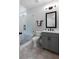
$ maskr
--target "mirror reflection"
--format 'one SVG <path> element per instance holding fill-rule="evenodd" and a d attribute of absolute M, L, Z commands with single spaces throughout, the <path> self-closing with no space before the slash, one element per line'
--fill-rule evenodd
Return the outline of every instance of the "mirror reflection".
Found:
<path fill-rule="evenodd" d="M 49 28 L 56 28 L 56 11 L 52 12 L 46 13 L 46 27 Z"/>

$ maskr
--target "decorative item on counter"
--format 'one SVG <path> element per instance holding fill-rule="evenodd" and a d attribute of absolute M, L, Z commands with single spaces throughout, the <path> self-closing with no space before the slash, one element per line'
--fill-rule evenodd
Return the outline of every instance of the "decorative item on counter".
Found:
<path fill-rule="evenodd" d="M 51 32 L 51 27 L 50 30 Z"/>
<path fill-rule="evenodd" d="M 55 30 L 52 28 L 48 28 L 44 30 L 53 31 Z"/>
<path fill-rule="evenodd" d="M 42 26 L 42 24 L 43 20 L 37 20 L 36 23 L 37 21 L 37 26 Z"/>
<path fill-rule="evenodd" d="M 54 29 L 51 30 L 54 31 Z"/>
<path fill-rule="evenodd" d="M 49 29 L 48 30 L 49 32 Z"/>

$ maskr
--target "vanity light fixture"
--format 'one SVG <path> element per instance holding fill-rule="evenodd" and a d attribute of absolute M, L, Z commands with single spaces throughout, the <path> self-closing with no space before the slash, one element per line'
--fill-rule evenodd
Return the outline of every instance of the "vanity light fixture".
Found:
<path fill-rule="evenodd" d="M 51 6 L 50 5 L 49 10 L 53 9 L 53 6 Z"/>
<path fill-rule="evenodd" d="M 47 11 L 52 10 L 56 8 L 57 4 L 55 1 L 55 3 L 51 3 L 51 1 L 48 5 L 44 6 L 44 9 L 42 10 Z"/>

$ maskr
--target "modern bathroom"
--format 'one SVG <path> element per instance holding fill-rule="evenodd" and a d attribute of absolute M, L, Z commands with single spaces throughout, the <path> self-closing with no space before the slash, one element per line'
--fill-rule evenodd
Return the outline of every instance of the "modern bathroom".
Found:
<path fill-rule="evenodd" d="M 19 43 L 20 47 L 19 45 L 20 51 L 19 49 L 20 53 L 19 53 L 20 55 L 20 59 L 59 59 L 59 7 L 58 2 L 59 4 L 58 0 L 20 0 L 19 9 Z"/>

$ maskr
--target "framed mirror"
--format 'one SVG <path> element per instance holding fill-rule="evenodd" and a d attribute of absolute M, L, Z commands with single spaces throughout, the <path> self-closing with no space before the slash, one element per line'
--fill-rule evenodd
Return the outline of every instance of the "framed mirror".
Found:
<path fill-rule="evenodd" d="M 57 26 L 57 16 L 56 11 L 52 11 L 54 12 L 50 12 L 46 13 L 46 28 L 56 28 Z"/>

